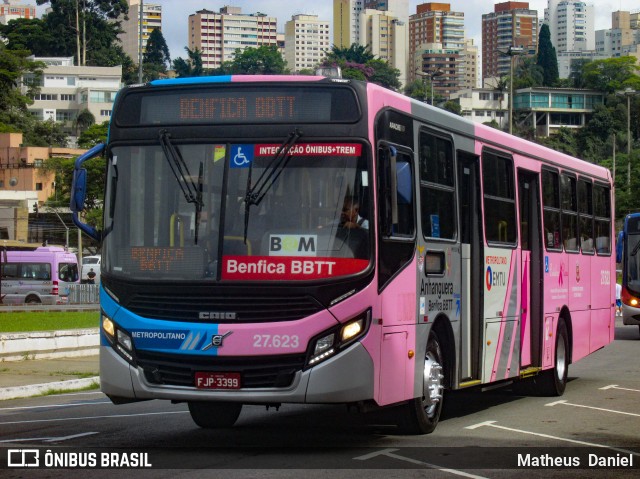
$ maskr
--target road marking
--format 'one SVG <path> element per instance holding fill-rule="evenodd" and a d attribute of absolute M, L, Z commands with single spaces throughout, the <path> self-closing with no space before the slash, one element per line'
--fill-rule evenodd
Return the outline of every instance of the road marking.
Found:
<path fill-rule="evenodd" d="M 353 458 L 355 460 L 365 461 L 380 456 L 384 456 L 422 466 L 460 476 L 477 479 L 487 479 L 483 476 L 480 476 L 453 469 L 446 468 L 414 459 L 395 454 L 393 453 L 399 449 L 396 449 L 389 448 Z"/>
<path fill-rule="evenodd" d="M 77 421 L 86 420 L 106 419 L 115 418 L 122 418 L 144 416 L 164 415 L 173 414 L 182 414 L 190 412 L 188 411 L 166 411 L 168 412 L 143 413 L 120 415 L 89 416 L 87 417 L 71 417 L 52 419 L 33 420 L 5 422 L 0 422 L 0 425 L 32 424 L 37 423 L 44 423 L 68 421 L 79 420 Z"/>
<path fill-rule="evenodd" d="M 565 400 L 561 400 L 546 404 L 545 406 L 553 406 L 561 404 L 564 405 L 576 407 L 583 408 L 591 409 L 601 411 L 613 413 L 617 414 L 628 415 L 636 417 L 640 417 L 640 414 L 627 412 L 608 409 L 591 406 L 576 404 L 570 403 Z"/>
<path fill-rule="evenodd" d="M 62 442 L 68 440 L 86 436 L 98 434 L 98 432 L 89 432 L 69 436 L 59 437 L 53 437 L 31 438 L 13 439 L 5 440 L 1 440 L 0 443 L 30 442 L 40 441 L 47 442 Z"/>
<path fill-rule="evenodd" d="M 89 402 L 81 403 L 61 404 L 43 405 L 35 406 L 28 406 L 16 407 L 0 408 L 0 411 L 21 410 L 39 409 L 46 408 L 53 408 L 68 407 L 89 405 L 108 404 L 112 404 L 112 401 L 101 401 L 99 402 Z"/>
<path fill-rule="evenodd" d="M 629 391 L 636 392 L 640 392 L 640 390 L 636 389 L 632 389 L 620 387 L 619 388 L 618 385 L 612 385 L 606 386 L 598 389 L 602 390 L 606 390 L 613 389 Z"/>
<path fill-rule="evenodd" d="M 604 448 L 627 454 L 632 454 L 640 457 L 640 453 L 628 450 L 595 443 L 564 438 L 541 433 L 523 430 L 503 426 L 495 424 L 498 421 L 486 421 L 470 426 L 466 427 L 466 429 L 475 429 L 486 426 L 504 430 L 546 438 L 588 446 Z"/>

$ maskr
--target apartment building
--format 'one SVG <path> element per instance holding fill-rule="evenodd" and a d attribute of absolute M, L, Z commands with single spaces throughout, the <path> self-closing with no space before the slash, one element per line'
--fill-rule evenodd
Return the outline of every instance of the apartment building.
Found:
<path fill-rule="evenodd" d="M 437 95 L 448 98 L 450 94 L 462 88 L 465 82 L 467 68 L 465 62 L 469 55 L 474 55 L 471 51 L 467 52 L 464 31 L 464 13 L 451 11 L 450 3 L 425 3 L 417 5 L 415 14 L 411 15 L 409 19 L 409 77 L 410 81 L 417 79 L 420 71 L 426 74 L 432 78 L 434 89 Z M 437 77 L 429 75 L 437 73 Z"/>
<path fill-rule="evenodd" d="M 610 29 L 596 31 L 596 50 L 598 54 L 605 58 L 609 58 L 625 56 L 632 56 L 636 57 L 638 63 L 640 63 L 640 12 L 618 11 L 612 13 L 612 28 Z"/>
<path fill-rule="evenodd" d="M 390 66 L 400 71 L 399 82 L 406 85 L 407 79 L 408 27 L 406 22 L 402 21 L 393 15 L 386 11 L 374 9 L 365 9 L 360 15 L 360 36 L 358 42 L 361 45 L 368 45 L 371 53 L 377 58 L 387 61 Z"/>
<path fill-rule="evenodd" d="M 360 36 L 360 14 L 364 8 L 365 0 L 333 0 L 333 45 L 340 48 L 349 48 L 353 43 L 357 43 Z"/>
<path fill-rule="evenodd" d="M 250 14 L 243 14 L 240 7 L 227 6 L 220 8 L 218 13 L 206 9 L 200 10 L 189 16 L 189 42 L 188 48 L 192 50 L 199 49 L 202 53 L 203 68 L 208 69 L 219 68 L 223 62 L 233 61 L 236 49 L 256 48 L 264 45 L 277 47 L 277 18 L 260 13 Z"/>
<path fill-rule="evenodd" d="M 127 19 L 121 18 L 123 33 L 118 36 L 122 43 L 123 49 L 132 59 L 137 64 L 140 57 L 140 7 L 141 9 L 140 0 L 128 0 L 129 6 L 129 11 Z M 162 29 L 162 5 L 144 1 L 142 7 L 142 54 L 146 53 L 146 48 L 147 42 L 152 31 L 157 28 Z"/>
<path fill-rule="evenodd" d="M 288 68 L 293 72 L 298 72 L 304 69 L 314 69 L 326 56 L 330 49 L 330 25 L 328 21 L 319 19 L 317 15 L 294 15 L 290 21 L 286 22 L 285 27 L 284 55 Z"/>
<path fill-rule="evenodd" d="M 527 52 L 537 52 L 539 24 L 537 11 L 529 9 L 529 3 L 510 1 L 496 4 L 493 12 L 482 15 L 482 78 L 499 77 L 509 75 L 511 57 L 506 54 L 512 46 L 521 47 Z"/>
<path fill-rule="evenodd" d="M 0 3 L 0 23 L 5 25 L 11 20 L 22 18 L 31 19 L 36 18 L 36 10 L 35 6 L 23 4 L 22 0 L 2 0 Z"/>
<path fill-rule="evenodd" d="M 53 120 L 64 124 L 64 129 L 70 133 L 74 133 L 73 122 L 81 111 L 88 110 L 94 116 L 96 123 L 101 123 L 110 119 L 113 104 L 116 94 L 121 87 L 122 66 L 109 67 L 75 66 L 73 62 L 73 57 L 55 58 L 29 57 L 30 59 L 42 62 L 46 64 L 40 85 L 40 93 L 33 98 L 34 103 L 28 106 L 29 113 L 41 120 Z M 26 75 L 22 80 L 22 91 L 26 94 L 27 85 L 35 81 L 32 75 Z"/>
<path fill-rule="evenodd" d="M 594 25 L 595 17 L 594 6 L 580 0 L 548 0 L 548 7 L 544 9 L 544 21 L 549 26 L 551 37 L 551 41 L 555 48 L 557 53 L 567 51 L 571 52 L 582 51 L 593 51 L 595 48 L 595 32 Z"/>

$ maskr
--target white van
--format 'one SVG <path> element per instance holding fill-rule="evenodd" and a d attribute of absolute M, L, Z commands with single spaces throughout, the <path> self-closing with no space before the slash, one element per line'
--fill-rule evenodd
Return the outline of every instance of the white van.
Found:
<path fill-rule="evenodd" d="M 1 259 L 1 293 L 4 304 L 62 304 L 67 302 L 70 284 L 79 283 L 78 265 L 76 256 L 61 247 L 48 246 L 29 251 L 8 251 Z"/>
<path fill-rule="evenodd" d="M 91 283 L 90 279 L 88 275 L 92 269 L 95 274 L 93 281 L 93 283 L 97 284 L 100 282 L 101 266 L 101 255 L 94 255 L 83 257 L 82 262 L 82 268 L 81 283 Z"/>

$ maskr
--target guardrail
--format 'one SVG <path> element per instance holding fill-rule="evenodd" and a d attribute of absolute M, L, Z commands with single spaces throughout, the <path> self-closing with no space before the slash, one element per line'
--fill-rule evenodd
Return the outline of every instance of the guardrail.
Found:
<path fill-rule="evenodd" d="M 99 284 L 75 284 L 73 285 L 69 285 L 69 296 L 68 294 L 69 304 L 94 304 L 99 303 Z"/>

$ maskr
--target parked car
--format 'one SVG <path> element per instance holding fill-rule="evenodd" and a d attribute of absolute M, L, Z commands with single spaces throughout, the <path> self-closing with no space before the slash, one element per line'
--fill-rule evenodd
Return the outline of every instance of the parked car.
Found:
<path fill-rule="evenodd" d="M 81 283 L 92 283 L 98 284 L 100 281 L 101 255 L 95 255 L 83 257 L 82 262 L 82 268 Z M 94 271 L 95 275 L 92 282 L 89 276 L 90 271 Z"/>

